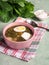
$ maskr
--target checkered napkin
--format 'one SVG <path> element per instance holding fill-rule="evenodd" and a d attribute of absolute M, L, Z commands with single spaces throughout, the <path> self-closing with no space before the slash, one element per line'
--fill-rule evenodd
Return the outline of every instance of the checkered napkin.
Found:
<path fill-rule="evenodd" d="M 33 41 L 30 47 L 25 49 L 19 49 L 21 50 L 15 49 L 17 50 L 9 48 L 5 43 L 1 42 L 0 43 L 0 52 L 4 53 L 4 54 L 12 56 L 20 59 L 25 61 L 29 61 L 30 59 L 35 57 L 36 53 L 37 48 L 38 50 L 39 44 L 39 43 L 41 39 L 45 33 L 45 30 L 40 28 L 36 28 L 38 27 L 34 28 L 34 30 Z M 43 27 L 47 28 L 47 25 L 43 23 L 38 23 L 39 26 L 43 26 Z M 20 18 L 19 18 L 15 21 L 24 21 L 24 18 L 23 20 Z"/>

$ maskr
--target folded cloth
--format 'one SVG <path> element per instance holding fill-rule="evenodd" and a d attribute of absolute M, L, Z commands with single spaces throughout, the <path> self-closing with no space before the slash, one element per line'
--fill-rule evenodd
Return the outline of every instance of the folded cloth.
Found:
<path fill-rule="evenodd" d="M 6 43 L 2 42 L 0 42 L 0 52 L 4 53 L 4 54 L 12 56 L 18 58 L 22 60 L 28 61 L 32 58 L 34 58 L 36 54 L 36 50 L 38 49 L 39 45 L 39 43 L 45 33 L 45 30 L 37 27 L 35 28 L 34 29 L 33 41 L 30 47 L 25 49 L 19 49 L 21 50 L 16 49 L 16 50 L 11 48 L 6 45 Z M 39 22 L 41 23 L 38 23 L 38 25 L 45 27 L 47 27 L 47 25 L 43 23 Z M 21 18 L 19 18 L 15 21 L 21 21 Z M 22 22 L 24 20 L 23 18 Z"/>

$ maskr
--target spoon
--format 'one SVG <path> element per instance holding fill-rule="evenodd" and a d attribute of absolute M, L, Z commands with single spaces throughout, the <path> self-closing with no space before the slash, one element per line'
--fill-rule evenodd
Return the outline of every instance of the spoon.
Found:
<path fill-rule="evenodd" d="M 27 18 L 25 22 L 29 23 L 30 24 L 34 27 L 36 27 L 44 29 L 47 31 L 49 31 L 49 29 L 48 29 L 44 27 L 38 26 L 39 25 L 35 22 L 33 21 L 35 20 L 27 20 Z"/>
<path fill-rule="evenodd" d="M 25 22 L 30 24 L 34 27 L 36 27 L 44 29 L 47 31 L 49 31 L 49 29 L 48 29 L 44 27 L 38 26 L 38 24 L 33 20 L 26 18 Z M 16 20 L 15 18 L 14 21 Z"/>

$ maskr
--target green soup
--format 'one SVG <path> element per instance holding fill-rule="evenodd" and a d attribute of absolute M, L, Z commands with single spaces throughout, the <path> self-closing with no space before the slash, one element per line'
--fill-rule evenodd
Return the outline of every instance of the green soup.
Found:
<path fill-rule="evenodd" d="M 12 40 L 12 41 L 25 41 L 31 38 L 33 34 L 33 32 L 27 26 L 24 26 L 24 27 L 23 26 L 14 26 L 7 29 L 5 34 L 8 39 Z M 17 29 L 15 30 L 15 28 Z M 18 28 L 19 27 L 19 28 Z M 18 30 L 19 29 L 19 30 Z"/>

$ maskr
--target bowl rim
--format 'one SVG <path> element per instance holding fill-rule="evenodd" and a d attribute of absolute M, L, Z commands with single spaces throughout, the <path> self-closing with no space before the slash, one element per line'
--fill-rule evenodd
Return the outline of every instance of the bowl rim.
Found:
<path fill-rule="evenodd" d="M 25 22 L 21 22 L 21 23 L 20 22 L 13 22 L 7 25 L 3 28 L 3 38 L 12 43 L 20 43 L 21 42 L 21 43 L 24 43 L 30 40 L 33 38 L 33 35 L 34 35 L 34 27 L 28 23 Z M 25 41 L 17 41 L 15 42 L 15 41 L 12 41 L 8 39 L 5 35 L 5 33 L 4 32 L 6 32 L 6 30 L 11 27 L 16 25 L 15 23 L 18 23 L 19 25 L 24 25 L 24 26 L 27 26 L 32 31 L 33 34 L 32 37 Z M 10 26 L 11 24 L 14 24 L 14 25 Z M 24 25 L 25 23 L 26 25 Z M 9 26 L 10 26 L 10 27 Z M 6 29 L 7 28 L 7 29 Z M 5 30 L 6 29 L 6 30 Z"/>

